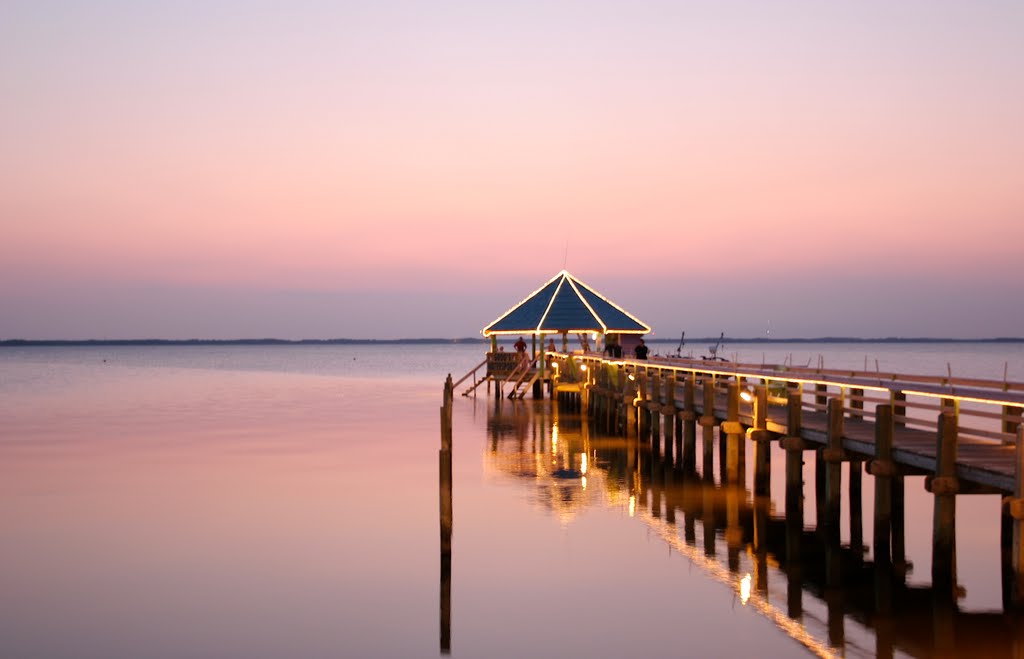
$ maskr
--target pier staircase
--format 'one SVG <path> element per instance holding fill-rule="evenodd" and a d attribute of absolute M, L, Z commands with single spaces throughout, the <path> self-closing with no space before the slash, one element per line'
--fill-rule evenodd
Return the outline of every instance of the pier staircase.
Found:
<path fill-rule="evenodd" d="M 453 389 L 459 387 L 465 383 L 469 383 L 461 393 L 464 397 L 473 395 L 478 387 L 486 382 L 494 381 L 497 387 L 503 382 L 511 384 L 511 389 L 507 395 L 509 399 L 517 398 L 521 400 L 541 376 L 540 370 L 536 368 L 537 360 L 521 360 L 518 353 L 501 353 L 490 353 L 486 359 L 475 366 L 453 384 Z"/>
<path fill-rule="evenodd" d="M 540 371 L 535 368 L 537 360 L 521 362 L 509 375 L 506 381 L 511 383 L 511 389 L 507 396 L 510 399 L 522 399 L 536 381 L 540 376 Z"/>
<path fill-rule="evenodd" d="M 468 388 L 461 392 L 463 396 L 468 396 L 476 390 L 475 389 L 492 377 L 485 367 L 488 363 L 488 359 L 486 359 L 478 364 L 457 381 L 453 385 L 453 389 L 459 386 L 466 381 L 471 379 L 471 383 Z M 484 368 L 483 375 L 479 375 L 480 369 Z"/>

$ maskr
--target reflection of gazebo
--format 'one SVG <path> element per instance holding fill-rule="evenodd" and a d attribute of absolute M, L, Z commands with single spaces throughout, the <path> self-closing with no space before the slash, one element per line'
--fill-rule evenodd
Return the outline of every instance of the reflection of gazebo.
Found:
<path fill-rule="evenodd" d="M 561 412 L 557 406 L 537 410 L 499 403 L 487 406 L 488 449 L 484 452 L 484 475 L 515 479 L 525 486 L 531 503 L 549 512 L 563 525 L 567 525 L 583 510 L 599 503 L 601 499 L 614 500 L 617 484 L 610 482 L 606 468 L 597 468 L 592 460 L 596 455 L 596 445 L 591 445 L 591 429 L 588 421 L 577 414 Z M 612 445 L 626 449 L 626 440 L 601 436 L 597 444 L 603 446 Z"/>
<path fill-rule="evenodd" d="M 542 344 L 546 334 L 562 334 L 562 350 L 568 349 L 568 334 L 573 333 L 579 334 L 584 349 L 589 348 L 588 335 L 596 334 L 608 341 L 617 341 L 619 335 L 642 335 L 650 332 L 651 328 L 563 269 L 554 277 L 518 304 L 482 330 L 483 335 L 492 338 L 492 353 L 497 351 L 497 335 L 531 335 L 534 341 L 533 354 L 537 354 L 536 340 L 539 336 Z"/>

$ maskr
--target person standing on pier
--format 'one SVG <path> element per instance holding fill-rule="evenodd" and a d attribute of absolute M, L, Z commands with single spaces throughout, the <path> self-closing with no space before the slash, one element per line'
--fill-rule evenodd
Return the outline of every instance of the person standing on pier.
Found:
<path fill-rule="evenodd" d="M 526 354 L 527 345 L 522 336 L 517 341 L 514 345 L 515 350 L 516 349 L 519 363 L 522 363 L 526 361 Z"/>
<path fill-rule="evenodd" d="M 634 352 L 637 359 L 643 360 L 647 360 L 649 350 L 645 343 L 643 339 L 640 339 L 638 345 L 634 348 Z"/>

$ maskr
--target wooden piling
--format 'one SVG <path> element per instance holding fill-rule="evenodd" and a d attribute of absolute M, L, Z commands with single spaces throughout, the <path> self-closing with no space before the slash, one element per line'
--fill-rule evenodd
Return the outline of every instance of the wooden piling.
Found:
<path fill-rule="evenodd" d="M 452 414 L 454 394 L 454 388 L 451 374 L 448 374 L 443 391 L 443 403 L 440 409 L 441 435 L 441 449 L 450 451 L 452 447 Z"/>
<path fill-rule="evenodd" d="M 664 403 L 661 408 L 661 412 L 664 422 L 664 457 L 667 464 L 673 465 L 675 460 L 675 454 L 674 445 L 678 438 L 674 431 L 676 426 L 676 418 L 675 397 L 676 381 L 674 375 L 668 375 L 664 380 L 665 398 Z"/>
<path fill-rule="evenodd" d="M 955 533 L 955 497 L 958 490 L 956 475 L 957 433 L 957 418 L 955 414 L 945 411 L 938 416 L 938 425 L 935 473 L 929 484 L 934 500 L 932 558 L 932 579 L 933 587 L 942 599 L 953 598 L 956 580 Z"/>
<path fill-rule="evenodd" d="M 1013 519 L 1011 562 L 1014 574 L 1014 588 L 1010 598 L 1015 606 L 1024 606 L 1024 426 L 1018 426 L 1016 440 L 1016 473 L 1014 499 L 1010 501 L 1010 514 Z"/>
<path fill-rule="evenodd" d="M 638 371 L 636 374 L 636 382 L 639 394 L 639 399 L 636 405 L 637 423 L 638 433 L 641 439 L 645 439 L 650 428 L 648 411 L 645 404 L 649 401 L 648 386 L 648 380 L 647 373 Z"/>
<path fill-rule="evenodd" d="M 803 520 L 803 453 L 806 445 L 800 436 L 802 420 L 802 387 L 801 383 L 796 383 L 788 388 L 787 411 L 788 422 L 787 427 L 788 436 L 783 441 L 783 446 L 786 451 L 786 499 L 785 504 L 788 518 L 790 509 L 799 508 L 799 517 L 801 525 Z"/>
<path fill-rule="evenodd" d="M 768 496 L 770 492 L 771 450 L 770 437 L 767 431 L 768 392 L 766 385 L 757 385 L 754 392 L 753 429 L 750 436 L 753 441 L 754 461 L 754 496 Z"/>
<path fill-rule="evenodd" d="M 849 465 L 849 524 L 850 546 L 856 560 L 862 558 L 864 545 L 863 532 L 863 496 L 862 492 L 863 462 L 859 460 L 850 460 Z"/>
<path fill-rule="evenodd" d="M 842 462 L 843 458 L 842 440 L 843 426 L 843 400 L 839 398 L 831 398 L 828 404 L 828 418 L 827 447 L 822 451 L 825 464 L 825 529 L 828 534 L 838 537 L 841 505 Z"/>
<path fill-rule="evenodd" d="M 908 566 L 905 551 L 905 487 L 904 478 L 900 473 L 892 477 L 891 488 L 891 531 L 892 561 L 895 572 L 905 576 Z M 896 425 L 894 408 L 894 426 Z"/>
<path fill-rule="evenodd" d="M 739 385 L 736 381 L 728 383 L 727 410 L 727 420 L 723 424 L 720 432 L 725 431 L 727 445 L 726 460 L 721 471 L 724 476 L 723 481 L 732 484 L 740 484 L 739 469 L 739 453 L 741 445 L 742 427 L 739 421 Z"/>
<path fill-rule="evenodd" d="M 451 574 L 453 517 L 452 502 L 452 466 L 450 450 L 439 450 L 440 501 L 440 628 L 439 646 L 441 654 L 449 654 L 451 647 Z"/>
<path fill-rule="evenodd" d="M 632 380 L 627 377 L 624 382 L 623 403 L 623 412 L 625 416 L 625 430 L 627 437 L 634 438 L 638 436 L 638 409 L 635 404 L 635 400 L 638 387 L 636 379 L 640 374 L 634 374 Z"/>
<path fill-rule="evenodd" d="M 439 503 L 440 549 L 440 596 L 439 609 L 440 613 L 439 646 L 441 654 L 449 654 L 451 646 L 451 567 L 453 520 L 452 489 L 452 417 L 453 389 L 452 378 L 449 373 L 444 386 L 443 403 L 441 410 L 441 448 L 439 452 Z"/>
<path fill-rule="evenodd" d="M 891 564 L 892 496 L 892 478 L 895 473 L 895 468 L 892 461 L 893 423 L 893 408 L 891 404 L 876 406 L 875 443 L 875 459 L 869 463 L 869 471 L 874 477 L 874 505 L 873 546 L 875 564 Z"/>
<path fill-rule="evenodd" d="M 826 522 L 826 464 L 824 458 L 824 449 L 820 448 L 814 451 L 815 497 L 815 525 L 818 530 L 824 529 Z"/>
<path fill-rule="evenodd" d="M 652 453 L 656 456 L 660 453 L 661 433 L 660 401 L 661 397 L 661 382 L 660 373 L 655 369 L 650 376 L 648 390 L 648 394 L 645 406 L 649 420 Z"/>
<path fill-rule="evenodd" d="M 713 477 L 714 447 L 714 431 L 716 424 L 714 409 L 715 399 L 714 375 L 703 374 L 703 413 L 699 421 L 702 428 L 703 438 L 703 457 L 702 472 L 705 480 L 711 481 Z"/>
<path fill-rule="evenodd" d="M 696 376 L 692 372 L 687 374 L 684 383 L 684 394 L 683 413 L 680 415 L 683 427 L 682 454 L 682 466 L 684 471 L 691 473 L 695 471 L 696 451 L 696 422 L 697 418 L 695 404 Z"/>

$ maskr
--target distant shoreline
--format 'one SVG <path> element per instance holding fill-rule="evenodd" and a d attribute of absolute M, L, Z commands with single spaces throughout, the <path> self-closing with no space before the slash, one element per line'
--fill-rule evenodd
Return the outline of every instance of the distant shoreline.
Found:
<path fill-rule="evenodd" d="M 72 340 L 41 340 L 19 339 L 0 340 L 0 347 L 77 347 L 100 346 L 114 347 L 121 346 L 207 346 L 342 345 L 433 345 L 456 344 L 488 344 L 489 339 L 475 337 L 457 338 L 354 339 L 349 338 L 292 340 L 267 338 L 255 339 L 94 339 Z M 1003 337 L 966 339 L 952 338 L 903 337 L 858 338 L 854 337 L 782 338 L 736 338 L 726 337 L 722 339 L 722 344 L 752 344 L 855 343 L 931 343 L 935 344 L 952 343 L 1024 343 L 1024 337 Z M 719 337 L 701 337 L 686 340 L 687 345 L 719 342 Z M 647 343 L 678 344 L 677 339 L 652 337 L 647 339 Z M 511 337 L 505 341 L 511 342 Z"/>

